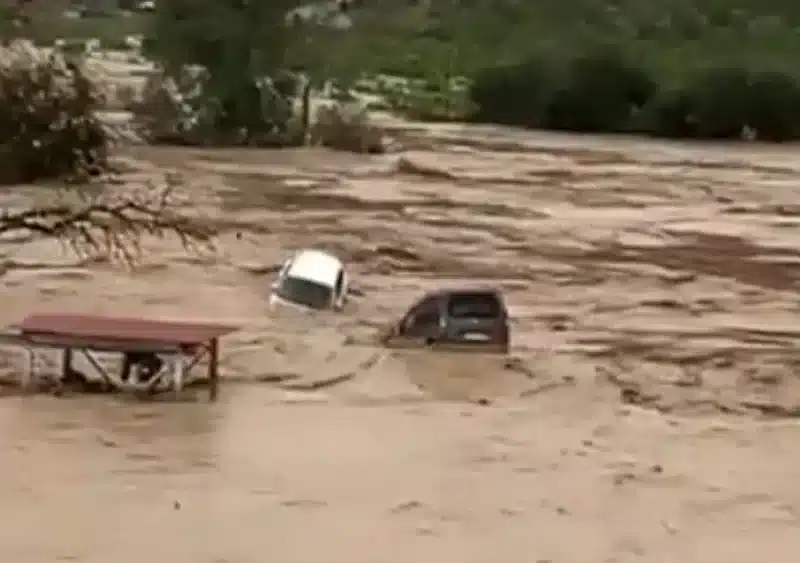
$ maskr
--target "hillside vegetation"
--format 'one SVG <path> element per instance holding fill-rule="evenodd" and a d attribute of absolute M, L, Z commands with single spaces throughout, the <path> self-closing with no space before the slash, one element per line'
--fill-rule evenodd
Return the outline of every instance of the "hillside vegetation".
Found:
<path fill-rule="evenodd" d="M 159 0 L 154 14 L 123 17 L 103 17 L 44 26 L 30 25 L 31 35 L 46 42 L 46 30 L 57 30 L 59 34 L 124 39 L 118 30 L 145 35 L 145 52 L 175 78 L 186 64 L 200 64 L 208 70 L 205 103 L 225 108 L 214 122 L 231 130 L 285 130 L 286 111 L 298 88 L 275 88 L 275 80 L 265 89 L 263 77 L 287 77 L 287 71 L 303 71 L 313 87 L 328 81 L 382 95 L 390 109 L 421 119 L 468 119 L 528 127 L 594 132 L 633 132 L 667 137 L 741 138 L 782 141 L 800 137 L 800 86 L 797 59 L 800 48 L 800 4 L 781 0 L 656 0 L 647 4 L 631 0 L 432 0 L 428 1 L 382 0 L 355 2 L 345 10 L 353 25 L 345 29 L 333 27 L 323 18 L 286 25 L 286 13 L 301 4 L 295 0 L 241 3 L 236 0 Z"/>
<path fill-rule="evenodd" d="M 668 137 L 790 139 L 800 136 L 800 93 L 797 56 L 800 51 L 800 4 L 778 0 L 664 0 L 645 3 L 628 0 L 541 0 L 536 2 L 471 0 L 459 2 L 433 2 L 432 7 L 407 8 L 391 25 L 406 32 L 381 33 L 373 48 L 372 72 L 413 76 L 441 85 L 443 76 L 462 75 L 470 78 L 469 103 L 464 108 L 469 117 L 483 121 L 542 128 L 579 131 L 636 132 Z"/>

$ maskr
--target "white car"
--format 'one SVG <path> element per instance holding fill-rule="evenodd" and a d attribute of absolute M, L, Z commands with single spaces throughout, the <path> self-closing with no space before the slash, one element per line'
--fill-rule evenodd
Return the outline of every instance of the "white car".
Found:
<path fill-rule="evenodd" d="M 348 277 L 343 264 L 337 257 L 320 250 L 307 249 L 296 253 L 284 263 L 272 288 L 269 303 L 270 309 L 282 305 L 306 311 L 321 310 L 339 310 L 343 308 L 348 292 Z"/>

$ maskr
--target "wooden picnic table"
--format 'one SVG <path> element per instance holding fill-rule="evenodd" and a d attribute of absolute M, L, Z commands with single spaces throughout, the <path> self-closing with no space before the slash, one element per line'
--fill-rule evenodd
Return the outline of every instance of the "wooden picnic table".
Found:
<path fill-rule="evenodd" d="M 236 331 L 238 327 L 224 324 L 69 314 L 33 314 L 0 334 L 0 343 L 24 347 L 29 353 L 29 365 L 23 376 L 23 385 L 28 386 L 35 377 L 35 354 L 38 349 L 62 349 L 62 378 L 72 369 L 72 358 L 75 351 L 81 353 L 108 385 L 117 389 L 136 388 L 113 376 L 101 364 L 96 357 L 97 353 L 120 353 L 129 358 L 137 355 L 150 354 L 167 358 L 159 372 L 154 374 L 145 384 L 144 390 L 154 391 L 159 383 L 166 381 L 177 394 L 181 391 L 193 367 L 204 358 L 208 358 L 207 376 L 210 400 L 217 400 L 219 383 L 219 338 Z"/>

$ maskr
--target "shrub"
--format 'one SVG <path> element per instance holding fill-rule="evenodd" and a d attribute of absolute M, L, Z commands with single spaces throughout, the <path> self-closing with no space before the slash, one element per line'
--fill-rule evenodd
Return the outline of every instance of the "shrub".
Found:
<path fill-rule="evenodd" d="M 148 142 L 197 146 L 281 146 L 299 143 L 294 132 L 288 130 L 292 110 L 291 100 L 287 99 L 268 81 L 256 82 L 243 86 L 246 90 L 223 98 L 215 93 L 210 73 L 200 67 L 185 66 L 174 76 L 156 72 L 148 77 L 140 97 L 130 107 L 138 133 Z M 290 88 L 286 83 L 281 83 L 281 87 Z"/>
<path fill-rule="evenodd" d="M 549 104 L 555 78 L 555 67 L 543 58 L 536 56 L 518 64 L 499 66 L 485 69 L 472 77 L 472 85 L 469 91 L 470 103 L 474 109 L 472 116 L 473 121 L 531 127 L 543 126 L 546 121 L 546 109 Z"/>
<path fill-rule="evenodd" d="M 72 179 L 106 171 L 107 166 L 109 134 L 94 113 L 100 106 L 101 94 L 77 63 L 67 62 L 59 53 L 45 54 L 25 41 L 17 41 L 6 47 L 0 47 L 0 183 L 6 184 L 31 182 L 41 179 L 68 177 Z"/>
<path fill-rule="evenodd" d="M 506 125 L 586 132 L 636 132 L 665 137 L 707 139 L 724 139 L 755 138 L 767 141 L 784 141 L 800 137 L 800 83 L 793 75 L 772 71 L 752 71 L 743 66 L 709 66 L 676 81 L 674 75 L 659 82 L 647 69 L 631 63 L 623 53 L 613 50 L 581 55 L 565 61 L 557 56 L 546 61 L 540 57 L 531 57 L 525 63 L 488 68 L 475 76 L 469 94 L 475 109 L 474 120 Z"/>
<path fill-rule="evenodd" d="M 656 83 L 648 72 L 630 63 L 620 52 L 604 51 L 597 54 L 583 55 L 568 59 L 538 56 L 529 58 L 524 63 L 487 69 L 474 77 L 470 95 L 475 111 L 474 120 L 503 124 L 577 131 L 622 131 L 628 128 L 631 118 L 656 92 Z"/>
<path fill-rule="evenodd" d="M 722 67 L 702 71 L 691 76 L 682 86 L 660 93 L 645 109 L 647 124 L 643 127 L 654 135 L 666 137 L 688 137 L 702 139 L 727 139 L 756 138 L 767 141 L 787 141 L 800 135 L 800 84 L 790 75 L 769 71 L 752 72 L 742 68 Z"/>
<path fill-rule="evenodd" d="M 684 88 L 683 98 L 687 101 L 686 107 L 689 111 L 689 120 L 693 125 L 692 136 L 710 139 L 729 139 L 740 138 L 747 125 L 747 118 L 749 98 L 749 72 L 743 68 L 719 67 L 700 71 L 688 81 Z"/>
<path fill-rule="evenodd" d="M 696 136 L 696 124 L 691 113 L 691 101 L 683 88 L 668 88 L 660 91 L 643 107 L 638 117 L 634 122 L 631 127 L 635 132 L 669 138 L 688 138 Z"/>
<path fill-rule="evenodd" d="M 382 132 L 370 123 L 366 111 L 356 103 L 344 103 L 311 108 L 309 128 L 304 123 L 303 108 L 287 104 L 285 111 L 293 112 L 282 129 L 251 134 L 223 127 L 219 125 L 220 103 L 205 92 L 207 73 L 198 69 L 185 68 L 177 79 L 159 74 L 149 77 L 139 100 L 129 108 L 134 114 L 139 133 L 149 142 L 196 146 L 236 146 L 244 144 L 266 147 L 295 146 L 302 145 L 308 135 L 313 143 L 337 150 L 378 153 L 384 152 Z M 297 81 L 281 79 L 274 86 L 290 95 L 299 88 Z M 261 119 L 260 114 L 253 119 Z"/>
<path fill-rule="evenodd" d="M 184 69 L 177 79 L 157 72 L 148 76 L 140 95 L 132 100 L 127 109 L 133 113 L 135 125 L 142 137 L 152 143 L 182 144 L 195 145 L 202 144 L 202 138 L 206 124 L 201 122 L 201 117 L 205 115 L 194 106 L 203 87 L 204 74 L 200 72 L 193 72 L 189 69 Z"/>
<path fill-rule="evenodd" d="M 551 129 L 588 132 L 618 132 L 627 130 L 631 125 L 632 117 L 656 94 L 657 84 L 645 69 L 633 65 L 619 52 L 602 52 L 597 54 L 579 56 L 570 61 L 562 84 L 556 87 L 546 111 L 545 126 Z"/>
<path fill-rule="evenodd" d="M 778 142 L 786 141 L 800 137 L 800 82 L 795 78 L 786 74 L 772 71 L 764 71 L 756 74 L 752 77 L 749 89 L 749 105 L 747 119 L 748 126 L 752 129 L 759 140 Z"/>

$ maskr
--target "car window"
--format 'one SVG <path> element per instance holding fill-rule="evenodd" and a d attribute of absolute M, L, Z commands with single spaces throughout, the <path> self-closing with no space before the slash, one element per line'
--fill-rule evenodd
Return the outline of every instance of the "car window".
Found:
<path fill-rule="evenodd" d="M 276 294 L 281 298 L 291 302 L 315 309 L 325 309 L 330 306 L 332 290 L 331 288 L 308 280 L 291 276 L 287 276 L 281 280 L 279 285 L 276 290 Z"/>
<path fill-rule="evenodd" d="M 404 325 L 407 330 L 413 330 L 421 327 L 425 327 L 438 324 L 440 319 L 439 308 L 439 301 L 437 297 L 427 297 L 414 306 L 407 316 Z"/>
<path fill-rule="evenodd" d="M 476 292 L 472 293 L 461 293 L 452 295 L 448 302 L 448 316 L 455 319 L 464 318 L 491 319 L 498 318 L 504 314 L 504 307 L 497 295 L 492 293 L 484 292 Z"/>
<path fill-rule="evenodd" d="M 440 317 L 439 313 L 438 309 L 427 309 L 417 312 L 414 316 L 411 325 L 412 328 L 426 327 L 438 325 Z"/>

